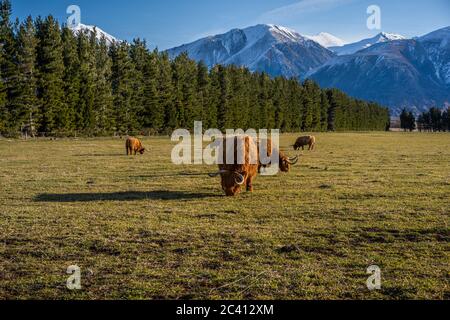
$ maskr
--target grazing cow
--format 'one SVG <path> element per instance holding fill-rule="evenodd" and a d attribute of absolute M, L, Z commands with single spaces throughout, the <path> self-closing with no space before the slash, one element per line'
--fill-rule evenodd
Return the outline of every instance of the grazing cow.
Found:
<path fill-rule="evenodd" d="M 279 151 L 279 167 L 280 171 L 285 172 L 289 172 L 291 166 L 296 165 L 299 159 L 298 155 L 292 158 L 291 158 L 287 156 L 281 151 Z M 267 157 L 271 157 L 273 148 L 271 139 L 267 139 Z M 268 165 L 264 165 L 259 162 L 258 172 L 260 173 L 261 172 L 261 168 L 266 168 L 267 166 Z M 259 156 L 259 152 L 258 150 L 258 154 Z"/>
<path fill-rule="evenodd" d="M 245 185 L 247 191 L 252 192 L 253 190 L 253 179 L 257 176 L 258 170 L 258 149 L 255 140 L 249 136 L 234 136 L 223 139 L 223 146 L 219 155 L 219 160 L 224 164 L 219 164 L 219 170 L 217 173 L 209 174 L 211 178 L 220 175 L 222 188 L 227 196 L 235 196 L 241 192 L 241 187 Z M 234 142 L 234 163 L 228 164 L 226 155 L 227 145 L 231 146 Z M 238 151 L 243 155 L 243 159 L 238 159 Z"/>
<path fill-rule="evenodd" d="M 246 185 L 246 191 L 253 192 L 253 180 L 260 171 L 261 167 L 266 167 L 266 165 L 262 165 L 259 156 L 259 149 L 257 141 L 249 136 L 234 136 L 223 139 L 223 147 L 219 155 L 219 159 L 224 164 L 219 164 L 219 171 L 209 175 L 212 177 L 221 176 L 221 182 L 222 188 L 227 196 L 234 196 L 240 193 L 242 185 Z M 279 159 L 279 167 L 282 172 L 289 172 L 291 165 L 295 165 L 298 161 L 298 156 L 290 158 L 280 152 Z M 227 146 L 232 144 L 234 139 L 234 163 L 227 164 L 226 154 Z M 272 154 L 272 143 L 270 139 L 267 140 L 267 151 L 269 158 Z M 244 161 L 238 161 L 238 148 L 244 148 L 240 150 L 244 156 Z M 241 162 L 244 164 L 239 164 Z"/>
<path fill-rule="evenodd" d="M 139 139 L 131 137 L 129 137 L 126 141 L 126 149 L 127 155 L 136 155 L 138 151 L 140 154 L 144 154 L 145 150 L 145 149 L 142 145 L 141 141 Z"/>
<path fill-rule="evenodd" d="M 314 150 L 314 149 L 316 142 L 316 138 L 313 136 L 302 136 L 304 137 L 300 137 L 295 141 L 297 142 L 293 145 L 294 149 L 295 150 L 299 150 L 301 147 L 303 151 L 306 145 L 310 146 L 308 150 Z"/>

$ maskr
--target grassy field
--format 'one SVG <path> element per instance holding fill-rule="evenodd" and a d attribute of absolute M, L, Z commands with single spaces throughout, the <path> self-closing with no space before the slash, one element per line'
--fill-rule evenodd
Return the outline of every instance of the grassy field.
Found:
<path fill-rule="evenodd" d="M 450 299 L 450 293 L 450 134 L 388 133 L 317 133 L 317 151 L 304 151 L 300 163 L 289 173 L 271 177 L 257 177 L 254 194 L 244 193 L 235 198 L 223 197 L 218 178 L 209 178 L 205 173 L 217 170 L 214 166 L 175 166 L 170 161 L 172 144 L 168 138 L 146 138 L 142 140 L 149 151 L 144 156 L 126 157 L 123 139 L 109 139 L 13 141 L 0 140 L 0 299 L 111 299 L 391 299 Z M 366 269 L 374 263 L 382 269 L 382 289 L 370 292 L 366 286 Z M 82 270 L 82 289 L 74 291 L 66 289 L 67 268 L 77 264 Z M 293 143 L 295 135 L 284 135 L 280 144 L 285 147 Z"/>

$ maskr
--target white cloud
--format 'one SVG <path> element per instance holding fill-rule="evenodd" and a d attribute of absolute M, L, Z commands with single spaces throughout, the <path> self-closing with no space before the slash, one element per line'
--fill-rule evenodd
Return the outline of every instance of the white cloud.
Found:
<path fill-rule="evenodd" d="M 279 19 L 293 17 L 305 13 L 311 12 L 328 10 L 337 6 L 349 3 L 354 0 L 300 0 L 298 2 L 271 10 L 263 14 L 260 18 L 262 20 L 270 21 Z"/>

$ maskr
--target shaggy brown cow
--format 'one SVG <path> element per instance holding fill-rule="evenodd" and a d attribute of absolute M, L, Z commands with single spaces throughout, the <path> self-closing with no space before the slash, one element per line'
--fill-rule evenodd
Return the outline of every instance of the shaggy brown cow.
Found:
<path fill-rule="evenodd" d="M 249 136 L 235 136 L 233 137 L 229 137 L 223 140 L 222 154 L 219 155 L 220 159 L 223 164 L 219 164 L 219 171 L 216 173 L 210 174 L 211 177 L 221 176 L 221 182 L 222 188 L 227 196 L 234 196 L 240 193 L 242 184 L 246 186 L 247 191 L 252 192 L 253 190 L 253 180 L 262 167 L 267 167 L 261 164 L 259 156 L 259 147 L 257 142 Z M 298 161 L 298 156 L 290 158 L 280 152 L 279 159 L 279 167 L 282 172 L 289 172 L 291 165 L 295 165 Z M 226 157 L 227 144 L 233 143 L 230 139 L 234 139 L 234 161 L 232 164 L 227 164 Z M 244 155 L 244 164 L 238 164 L 239 162 L 237 158 L 238 148 L 244 146 L 244 150 L 241 150 Z M 268 156 L 272 156 L 272 143 L 269 138 L 267 142 L 268 147 L 267 148 Z"/>
<path fill-rule="evenodd" d="M 293 145 L 294 149 L 295 150 L 299 150 L 301 147 L 303 151 L 306 145 L 310 146 L 308 150 L 314 150 L 314 149 L 316 142 L 316 138 L 313 136 L 302 136 L 304 137 L 300 137 L 295 141 L 297 142 Z"/>
<path fill-rule="evenodd" d="M 288 172 L 290 171 L 290 167 L 298 163 L 299 157 L 298 155 L 292 158 L 291 158 L 287 156 L 281 151 L 279 151 L 279 167 L 280 171 L 284 172 Z M 271 157 L 273 148 L 271 139 L 267 139 L 267 157 Z M 264 168 L 268 166 L 263 164 L 259 163 L 259 167 L 258 170 L 259 174 L 261 172 L 261 168 Z M 258 156 L 259 154 L 259 149 L 258 151 Z M 259 148 L 259 143 L 258 146 Z"/>
<path fill-rule="evenodd" d="M 138 151 L 140 154 L 144 154 L 145 150 L 145 149 L 142 145 L 141 141 L 139 139 L 131 137 L 129 137 L 126 141 L 126 149 L 127 155 L 136 155 Z"/>
<path fill-rule="evenodd" d="M 257 176 L 258 170 L 258 158 L 256 141 L 249 136 L 235 136 L 223 139 L 223 143 L 222 154 L 220 155 L 222 164 L 219 164 L 219 171 L 209 175 L 213 177 L 220 175 L 222 188 L 227 196 L 234 196 L 240 193 L 242 185 L 246 186 L 247 191 L 252 192 L 253 190 L 253 179 Z M 234 163 L 230 164 L 227 164 L 226 157 L 227 144 L 231 145 L 233 143 L 232 138 L 234 141 Z M 238 156 L 238 148 L 244 148 L 240 150 L 244 156 L 243 161 L 239 161 Z M 241 164 L 238 162 L 244 162 Z"/>

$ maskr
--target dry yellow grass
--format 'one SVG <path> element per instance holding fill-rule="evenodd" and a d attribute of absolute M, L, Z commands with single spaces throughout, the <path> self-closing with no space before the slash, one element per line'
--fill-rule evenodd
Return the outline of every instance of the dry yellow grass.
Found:
<path fill-rule="evenodd" d="M 317 151 L 304 152 L 299 165 L 290 173 L 272 177 L 258 177 L 254 184 L 255 192 L 234 198 L 223 197 L 218 179 L 211 179 L 205 174 L 216 169 L 206 166 L 176 166 L 170 163 L 171 141 L 166 138 L 144 138 L 144 144 L 149 152 L 143 156 L 125 157 L 124 140 L 110 139 L 12 141 L 0 140 L 0 299 L 104 299 L 108 298 L 131 299 L 189 298 L 230 299 L 448 299 L 450 295 L 449 280 L 450 134 L 360 133 L 317 134 Z M 373 264 L 380 266 L 382 273 L 382 289 L 371 293 L 366 286 L 366 268 Z M 70 291 L 66 287 L 68 265 L 79 265 L 82 271 L 82 290 Z M 288 146 L 294 142 L 296 135 L 283 135 L 281 145 Z"/>

